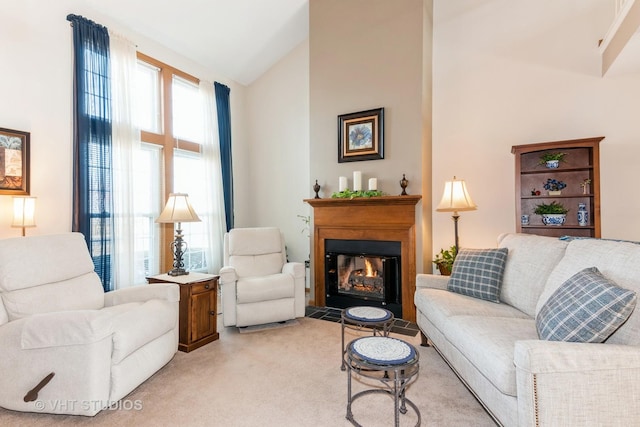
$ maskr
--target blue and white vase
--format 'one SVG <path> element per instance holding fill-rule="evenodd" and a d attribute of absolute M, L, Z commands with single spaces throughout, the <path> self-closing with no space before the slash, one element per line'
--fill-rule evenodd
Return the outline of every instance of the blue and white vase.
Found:
<path fill-rule="evenodd" d="M 560 168 L 559 167 L 559 160 L 549 160 L 547 161 L 546 162 L 546 167 L 552 169 Z"/>
<path fill-rule="evenodd" d="M 587 209 L 586 208 L 586 204 L 584 203 L 579 203 L 578 208 L 577 217 L 579 226 L 586 226 L 588 225 L 589 217 L 589 213 Z"/>
<path fill-rule="evenodd" d="M 566 214 L 543 214 L 542 217 L 543 224 L 549 226 L 561 226 L 565 223 L 566 219 Z"/>

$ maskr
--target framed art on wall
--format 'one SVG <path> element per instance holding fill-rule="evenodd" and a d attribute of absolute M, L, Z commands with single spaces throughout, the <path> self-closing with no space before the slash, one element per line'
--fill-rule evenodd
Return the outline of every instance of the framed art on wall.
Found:
<path fill-rule="evenodd" d="M 338 163 L 356 161 L 384 159 L 384 107 L 370 110 L 340 115 L 338 117 Z"/>
<path fill-rule="evenodd" d="M 29 153 L 30 133 L 26 132 L 3 128 L 0 128 L 0 194 L 11 195 L 29 195 Z"/>

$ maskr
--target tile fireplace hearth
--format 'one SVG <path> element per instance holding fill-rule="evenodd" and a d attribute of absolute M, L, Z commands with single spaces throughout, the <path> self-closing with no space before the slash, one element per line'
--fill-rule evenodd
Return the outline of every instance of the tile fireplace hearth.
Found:
<path fill-rule="evenodd" d="M 305 199 L 313 208 L 313 253 L 312 260 L 314 276 L 314 286 L 311 304 L 319 307 L 330 306 L 336 299 L 329 296 L 327 274 L 327 263 L 333 262 L 337 265 L 335 274 L 339 274 L 338 262 L 343 263 L 342 274 L 350 275 L 344 281 L 339 300 L 348 293 L 365 299 L 365 303 L 355 301 L 352 305 L 374 305 L 382 300 L 381 293 L 394 304 L 404 320 L 415 322 L 415 307 L 413 303 L 415 288 L 416 262 L 415 237 L 415 207 L 422 196 L 407 195 L 349 199 Z M 343 251 L 332 250 L 337 241 L 341 243 L 359 242 Z M 389 254 L 379 249 L 384 242 L 394 242 L 395 248 Z M 398 278 L 391 288 L 383 286 L 381 282 L 389 282 Z M 369 263 L 378 267 L 366 267 L 365 258 L 369 258 Z M 376 273 L 366 274 L 366 269 L 376 270 Z M 326 256 L 332 253 L 336 256 L 334 260 Z M 398 264 L 395 268 L 386 266 L 394 263 Z M 346 301 L 343 305 L 351 304 Z"/>

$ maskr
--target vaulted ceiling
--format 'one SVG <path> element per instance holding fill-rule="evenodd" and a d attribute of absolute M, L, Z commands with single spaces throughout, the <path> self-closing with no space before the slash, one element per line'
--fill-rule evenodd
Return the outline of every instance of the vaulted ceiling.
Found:
<path fill-rule="evenodd" d="M 251 83 L 291 50 L 308 37 L 308 0 L 183 0 L 179 1 L 161 0 L 87 0 L 93 8 L 125 27 L 133 30 L 224 76 L 246 85 Z"/>
<path fill-rule="evenodd" d="M 307 37 L 309 32 L 309 0 L 182 0 L 178 2 L 170 0 L 85 0 L 95 9 L 121 25 L 143 35 L 224 76 L 245 85 L 250 84 Z M 609 75 L 633 73 L 640 71 L 640 38 L 637 32 L 613 59 L 614 64 L 607 64 Z M 559 3 L 541 19 L 548 23 L 561 20 L 564 14 L 576 14 L 587 5 L 576 6 L 571 3 Z M 471 8 L 478 8 L 492 0 L 458 0 L 456 14 L 463 15 Z M 613 18 L 614 0 L 592 0 L 591 4 L 605 9 L 608 20 Z M 527 17 L 523 16 L 521 22 L 511 22 L 514 28 L 527 27 Z M 636 32 L 640 19 L 636 14 L 635 28 L 627 31 Z M 640 2 L 636 0 L 627 0 L 627 5 Z M 453 18 L 449 16 L 440 16 L 445 20 Z M 547 49 L 553 48 L 553 44 L 546 44 Z M 589 41 L 595 47 L 597 40 Z M 513 36 L 519 32 L 514 29 Z"/>

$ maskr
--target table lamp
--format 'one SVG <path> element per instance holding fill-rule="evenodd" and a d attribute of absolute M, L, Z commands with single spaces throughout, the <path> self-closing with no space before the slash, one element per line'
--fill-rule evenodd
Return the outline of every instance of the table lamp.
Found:
<path fill-rule="evenodd" d="M 458 227 L 458 222 L 459 218 L 458 211 L 466 211 L 478 209 L 472 200 L 467 190 L 466 185 L 464 180 L 459 180 L 454 176 L 452 181 L 446 181 L 443 196 L 436 210 L 440 212 L 453 212 L 452 218 L 454 222 L 455 238 L 455 242 L 456 254 L 459 248 Z"/>
<path fill-rule="evenodd" d="M 171 276 L 178 276 L 190 274 L 184 268 L 183 255 L 187 249 L 187 244 L 183 239 L 181 224 L 183 222 L 197 222 L 201 221 L 190 204 L 188 198 L 188 194 L 184 193 L 170 193 L 165 208 L 155 222 L 158 223 L 177 223 L 175 239 L 171 244 L 172 251 L 174 256 L 173 269 L 166 273 Z"/>
<path fill-rule="evenodd" d="M 11 227 L 22 227 L 22 236 L 26 236 L 25 228 L 30 227 L 36 227 L 35 218 L 35 206 L 36 198 L 27 196 L 13 196 L 13 220 Z"/>

